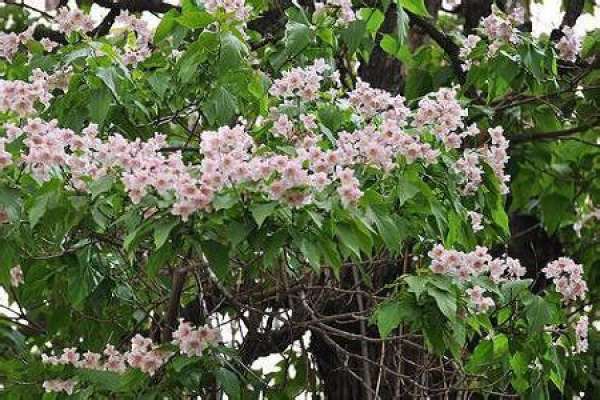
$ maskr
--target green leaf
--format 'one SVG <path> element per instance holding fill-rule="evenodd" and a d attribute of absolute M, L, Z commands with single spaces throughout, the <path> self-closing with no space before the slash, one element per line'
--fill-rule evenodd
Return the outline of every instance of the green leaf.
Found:
<path fill-rule="evenodd" d="M 169 262 L 174 255 L 174 250 L 172 246 L 163 246 L 156 251 L 152 252 L 148 259 L 146 267 L 146 273 L 151 277 L 156 277 L 160 269 Z"/>
<path fill-rule="evenodd" d="M 507 355 L 509 351 L 509 341 L 508 337 L 504 334 L 498 334 L 493 337 L 493 342 L 494 356 L 499 359 Z"/>
<path fill-rule="evenodd" d="M 173 30 L 176 25 L 176 18 L 179 14 L 178 10 L 173 9 L 164 14 L 160 22 L 155 31 L 154 37 L 153 39 L 154 43 L 158 43 L 168 37 Z"/>
<path fill-rule="evenodd" d="M 297 56 L 307 48 L 308 48 L 312 40 L 311 30 L 309 26 L 305 24 L 290 20 L 286 27 L 286 32 L 284 40 L 285 47 L 283 51 L 271 59 L 271 62 L 275 69 L 280 69 L 284 64 Z"/>
<path fill-rule="evenodd" d="M 321 263 L 321 256 L 318 245 L 316 243 L 312 238 L 303 238 L 300 244 L 300 249 L 302 253 L 311 266 L 317 271 L 320 269 Z"/>
<path fill-rule="evenodd" d="M 415 197 L 420 191 L 419 187 L 415 185 L 415 184 L 404 178 L 400 178 L 396 186 L 395 192 L 400 203 L 400 206 L 404 205 L 407 201 Z"/>
<path fill-rule="evenodd" d="M 375 219 L 375 224 L 377 228 L 387 247 L 393 251 L 397 251 L 401 249 L 404 235 L 400 229 L 399 230 L 398 223 L 389 215 L 377 215 Z"/>
<path fill-rule="evenodd" d="M 115 98 L 119 99 L 120 98 L 118 93 L 116 84 L 117 76 L 115 69 L 110 67 L 102 67 L 97 69 L 96 74 L 102 81 L 111 92 Z"/>
<path fill-rule="evenodd" d="M 238 105 L 236 97 L 228 90 L 225 87 L 221 86 L 215 89 L 204 105 L 204 112 L 208 120 L 212 125 L 221 126 L 230 123 L 238 110 Z"/>
<path fill-rule="evenodd" d="M 272 202 L 270 203 L 261 203 L 252 205 L 250 208 L 251 213 L 259 228 L 261 227 L 263 223 L 267 218 L 273 214 L 277 207 L 277 202 Z"/>
<path fill-rule="evenodd" d="M 532 333 L 541 331 L 545 325 L 551 322 L 551 312 L 550 307 L 548 303 L 543 297 L 537 295 L 533 295 L 525 301 L 526 305 L 526 316 L 529 323 L 530 331 Z"/>
<path fill-rule="evenodd" d="M 331 241 L 326 238 L 322 238 L 317 241 L 321 254 L 323 254 L 326 264 L 331 267 L 335 274 L 335 275 L 339 277 L 339 272 L 341 267 L 342 261 L 339 252 L 335 243 Z"/>
<path fill-rule="evenodd" d="M 367 31 L 367 25 L 365 21 L 359 20 L 355 20 L 342 32 L 341 37 L 346 44 L 348 48 L 348 54 L 354 54 L 359 47 Z"/>
<path fill-rule="evenodd" d="M 101 88 L 95 89 L 95 94 L 89 98 L 88 108 L 89 114 L 91 121 L 98 124 L 102 124 L 108 114 L 111 104 L 112 106 L 113 98 L 109 90 L 104 87 L 99 87 Z"/>
<path fill-rule="evenodd" d="M 166 242 L 168 238 L 170 233 L 174 227 L 178 225 L 179 221 L 177 219 L 173 219 L 167 218 L 169 219 L 161 219 L 154 227 L 154 241 L 156 249 L 160 249 Z"/>
<path fill-rule="evenodd" d="M 402 7 L 416 15 L 424 17 L 431 17 L 425 5 L 424 0 L 397 0 L 397 4 Z"/>
<path fill-rule="evenodd" d="M 133 391 L 141 386 L 146 380 L 146 376 L 139 370 L 133 369 L 129 369 L 127 373 L 123 374 L 107 371 L 102 371 L 87 369 L 77 369 L 77 376 L 81 381 L 90 383 L 95 386 L 103 390 L 107 390 L 113 392 L 123 393 Z"/>
<path fill-rule="evenodd" d="M 286 37 L 285 41 L 286 45 L 286 49 L 290 57 L 294 57 L 307 48 L 311 41 L 310 27 L 307 25 L 291 21 L 286 28 Z"/>
<path fill-rule="evenodd" d="M 479 371 L 487 365 L 493 362 L 494 358 L 494 354 L 493 343 L 491 340 L 483 340 L 478 344 L 468 360 L 466 367 L 468 372 L 474 372 Z"/>
<path fill-rule="evenodd" d="M 397 301 L 390 301 L 377 308 L 375 314 L 375 318 L 380 335 L 383 338 L 387 337 L 392 331 L 400 325 L 404 311 L 401 303 Z"/>
<path fill-rule="evenodd" d="M 397 7 L 397 13 L 396 17 L 397 21 L 396 28 L 396 34 L 399 47 L 407 44 L 409 25 L 409 17 L 405 11 L 401 7 Z"/>
<path fill-rule="evenodd" d="M 542 197 L 541 202 L 542 218 L 545 226 L 549 233 L 554 233 L 559 228 L 561 224 L 566 218 L 568 214 L 568 210 L 571 208 L 572 200 L 558 193 L 551 193 Z"/>
<path fill-rule="evenodd" d="M 161 98 L 163 97 L 168 90 L 171 84 L 171 75 L 164 71 L 157 71 L 149 76 L 148 81 L 154 92 Z"/>
<path fill-rule="evenodd" d="M 208 261 L 210 267 L 220 281 L 226 281 L 230 275 L 229 256 L 230 248 L 218 242 L 210 240 L 202 242 L 202 250 Z"/>
<path fill-rule="evenodd" d="M 549 375 L 551 381 L 561 393 L 564 393 L 564 389 L 566 376 L 567 372 L 565 366 L 561 362 L 559 358 L 557 353 L 556 348 L 549 348 L 545 357 L 551 364 L 552 368 Z"/>
<path fill-rule="evenodd" d="M 230 32 L 226 32 L 220 36 L 219 59 L 219 67 L 228 70 L 240 66 L 247 57 L 248 53 L 248 50 L 244 43 L 236 36 Z"/>
<path fill-rule="evenodd" d="M 510 359 L 509 363 L 513 372 L 517 376 L 524 376 L 528 373 L 529 367 L 528 368 L 529 363 L 525 355 L 521 352 L 516 352 Z"/>
<path fill-rule="evenodd" d="M 115 181 L 114 177 L 107 175 L 95 180 L 91 181 L 89 185 L 90 192 L 92 195 L 92 200 L 94 200 L 101 194 L 110 191 Z"/>
<path fill-rule="evenodd" d="M 413 275 L 409 275 L 404 278 L 405 282 L 408 284 L 409 292 L 414 293 L 417 301 L 419 301 L 421 294 L 425 292 L 428 280 L 424 277 Z"/>
<path fill-rule="evenodd" d="M 217 381 L 231 400 L 241 400 L 241 386 L 237 375 L 233 372 L 224 368 L 222 368 L 216 371 L 216 377 Z"/>
<path fill-rule="evenodd" d="M 365 21 L 367 31 L 374 37 L 379 30 L 384 21 L 385 17 L 382 11 L 378 9 L 372 8 L 363 8 L 359 10 L 359 16 L 361 20 Z"/>
<path fill-rule="evenodd" d="M 336 226 L 336 234 L 340 240 L 343 245 L 353 252 L 356 256 L 360 258 L 360 250 L 361 246 L 360 239 L 355 230 L 349 224 L 341 223 Z"/>
<path fill-rule="evenodd" d="M 452 294 L 448 292 L 440 290 L 436 288 L 430 288 L 427 293 L 432 296 L 436 302 L 439 309 L 447 318 L 451 320 L 456 317 L 457 309 L 456 297 Z"/>
<path fill-rule="evenodd" d="M 199 29 L 203 28 L 207 26 L 214 21 L 212 15 L 206 12 L 200 11 L 191 11 L 184 14 L 176 18 L 177 23 L 190 29 Z"/>
<path fill-rule="evenodd" d="M 36 225 L 42 217 L 43 217 L 47 210 L 49 197 L 47 193 L 42 195 L 35 198 L 31 207 L 28 214 L 30 224 L 32 228 Z"/>
<path fill-rule="evenodd" d="M 390 34 L 385 34 L 380 42 L 380 47 L 387 53 L 403 62 L 408 63 L 412 62 L 412 56 L 410 53 L 410 51 L 406 45 L 404 45 Z"/>

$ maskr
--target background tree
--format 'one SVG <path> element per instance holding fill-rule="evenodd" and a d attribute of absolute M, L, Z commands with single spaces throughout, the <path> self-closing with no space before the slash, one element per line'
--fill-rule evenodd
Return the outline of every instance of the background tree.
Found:
<path fill-rule="evenodd" d="M 289 399 L 305 393 L 310 397 L 332 399 L 470 398 L 556 398 L 599 395 L 596 330 L 587 328 L 595 319 L 593 305 L 598 297 L 599 220 L 600 31 L 589 32 L 581 41 L 571 29 L 581 14 L 593 11 L 593 1 L 566 0 L 562 25 L 547 37 L 531 37 L 531 24 L 517 8 L 526 4 L 470 0 L 446 10 L 439 1 L 347 2 L 182 1 L 180 6 L 156 0 L 48 2 L 46 11 L 15 1 L 0 7 L 0 136 L 0 281 L 10 299 L 0 322 L 0 378 L 3 398 L 172 398 Z M 252 367 L 258 358 L 273 354 L 283 357 L 274 373 Z M 161 19 L 154 31 L 142 16 L 150 13 Z M 103 10 L 103 20 L 95 21 L 89 15 L 92 6 Z"/>

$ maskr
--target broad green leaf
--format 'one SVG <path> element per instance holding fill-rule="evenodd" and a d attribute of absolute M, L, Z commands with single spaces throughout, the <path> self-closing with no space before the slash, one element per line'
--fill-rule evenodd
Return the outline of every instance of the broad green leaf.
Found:
<path fill-rule="evenodd" d="M 270 216 L 271 216 L 276 209 L 278 204 L 275 201 L 270 203 L 260 203 L 252 205 L 250 208 L 251 213 L 259 228 L 260 228 L 265 220 Z"/>
<path fill-rule="evenodd" d="M 551 322 L 551 313 L 550 306 L 544 298 L 536 295 L 532 295 L 527 301 L 526 306 L 526 314 L 531 334 L 541 331 L 545 325 Z"/>
<path fill-rule="evenodd" d="M 191 11 L 184 14 L 176 18 L 176 22 L 190 29 L 200 29 L 205 27 L 212 23 L 214 19 L 211 14 L 203 11 Z"/>
<path fill-rule="evenodd" d="M 108 89 L 104 87 L 100 87 L 95 90 L 94 96 L 91 96 L 88 106 L 89 114 L 91 121 L 98 124 L 102 124 L 105 120 L 108 114 L 111 105 L 113 101 L 113 97 Z"/>
<path fill-rule="evenodd" d="M 345 42 L 348 48 L 348 52 L 351 54 L 355 53 L 358 49 L 362 41 L 366 34 L 367 30 L 367 25 L 365 21 L 359 20 L 355 20 L 343 31 L 341 36 L 343 41 Z"/>
<path fill-rule="evenodd" d="M 160 249 L 166 242 L 172 229 L 180 223 L 177 219 L 165 218 L 166 219 L 161 219 L 158 223 L 154 225 L 154 241 L 156 249 Z"/>
<path fill-rule="evenodd" d="M 242 393 L 241 387 L 238 376 L 233 372 L 225 368 L 220 368 L 222 369 L 217 370 L 216 375 L 217 381 L 231 400 L 240 400 Z"/>
<path fill-rule="evenodd" d="M 415 294 L 417 301 L 419 301 L 421 294 L 425 292 L 427 285 L 427 278 L 420 276 L 413 275 L 409 275 L 404 278 L 405 281 L 408 285 L 409 291 Z"/>
<path fill-rule="evenodd" d="M 221 126 L 231 122 L 238 110 L 238 105 L 236 97 L 227 89 L 223 85 L 214 90 L 204 105 L 204 112 L 210 123 L 216 126 Z"/>
<path fill-rule="evenodd" d="M 170 10 L 164 14 L 160 22 L 155 31 L 154 36 L 154 43 L 158 43 L 170 35 L 176 25 L 176 18 L 180 13 L 176 10 Z"/>
<path fill-rule="evenodd" d="M 336 234 L 340 240 L 341 243 L 350 250 L 358 257 L 360 258 L 360 252 L 361 246 L 360 239 L 358 235 L 351 225 L 343 223 L 336 225 Z"/>
<path fill-rule="evenodd" d="M 321 256 L 318 245 L 316 243 L 312 238 L 304 238 L 300 244 L 300 249 L 302 253 L 306 259 L 313 268 L 318 271 L 321 265 Z"/>
<path fill-rule="evenodd" d="M 359 12 L 360 19 L 365 22 L 367 31 L 374 37 L 379 30 L 384 21 L 385 16 L 384 16 L 383 12 L 378 9 L 372 8 L 361 8 Z"/>
<path fill-rule="evenodd" d="M 92 195 L 92 200 L 94 200 L 101 194 L 110 191 L 115 181 L 114 177 L 107 175 L 95 180 L 91 181 L 89 185 L 90 192 Z"/>
<path fill-rule="evenodd" d="M 41 218 L 43 217 L 47 210 L 49 197 L 48 194 L 44 194 L 39 196 L 34 199 L 31 207 L 28 214 L 29 218 L 29 222 L 32 228 L 35 227 Z"/>
<path fill-rule="evenodd" d="M 397 0 L 397 4 L 401 7 L 419 16 L 426 17 L 431 17 L 425 5 L 424 0 Z"/>
<path fill-rule="evenodd" d="M 224 281 L 228 279 L 230 275 L 229 254 L 231 248 L 213 240 L 202 242 L 202 250 L 208 261 L 210 267 L 220 281 Z"/>
<path fill-rule="evenodd" d="M 220 36 L 219 59 L 219 64 L 220 68 L 226 69 L 226 70 L 240 66 L 246 58 L 248 54 L 248 50 L 244 43 L 237 37 L 230 32 L 226 32 Z"/>
<path fill-rule="evenodd" d="M 426 292 L 434 298 L 439 309 L 447 318 L 451 320 L 456 318 L 457 308 L 456 297 L 451 293 L 434 288 L 431 288 Z"/>
<path fill-rule="evenodd" d="M 393 330 L 399 326 L 402 320 L 403 313 L 402 304 L 397 301 L 390 301 L 378 307 L 375 313 L 375 318 L 380 335 L 383 338 L 387 337 Z"/>

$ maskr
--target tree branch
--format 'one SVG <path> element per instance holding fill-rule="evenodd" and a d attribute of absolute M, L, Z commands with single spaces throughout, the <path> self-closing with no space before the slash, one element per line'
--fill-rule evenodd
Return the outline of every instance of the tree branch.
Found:
<path fill-rule="evenodd" d="M 466 75 L 462 67 L 462 62 L 459 57 L 460 49 L 458 45 L 452 41 L 452 39 L 442 32 L 437 29 L 434 25 L 425 19 L 410 12 L 406 11 L 409 16 L 412 23 L 420 27 L 424 31 L 443 49 L 450 59 L 454 71 L 460 83 L 464 84 L 466 80 Z"/>
<path fill-rule="evenodd" d="M 510 139 L 513 144 L 530 142 L 540 140 L 551 140 L 560 139 L 566 137 L 589 130 L 599 126 L 600 120 L 594 120 L 593 122 L 562 130 L 543 132 L 529 133 L 518 136 Z"/>
<path fill-rule="evenodd" d="M 66 37 L 61 32 L 55 31 L 43 25 L 37 25 L 34 31 L 33 35 L 34 39 L 39 41 L 43 38 L 47 38 L 51 40 L 60 44 L 64 45 L 68 44 Z"/>
<path fill-rule="evenodd" d="M 187 272 L 187 268 L 180 268 L 173 272 L 171 293 L 169 299 L 162 332 L 163 339 L 166 343 L 172 339 L 172 333 L 175 327 L 179 311 L 181 294 L 182 294 Z"/>
<path fill-rule="evenodd" d="M 563 35 L 562 28 L 566 26 L 572 27 L 576 24 L 577 20 L 582 13 L 584 8 L 584 0 L 569 0 L 567 3 L 565 13 L 563 17 L 562 21 L 559 27 L 552 30 L 550 37 L 552 41 L 558 41 Z"/>
<path fill-rule="evenodd" d="M 109 33 L 110 30 L 121 10 L 117 8 L 112 8 L 97 27 L 92 31 L 92 37 L 98 37 L 103 36 Z"/>
<path fill-rule="evenodd" d="M 166 3 L 161 0 L 122 0 L 118 1 L 106 0 L 93 0 L 94 3 L 102 7 L 111 9 L 124 10 L 135 12 L 141 12 L 146 11 L 158 13 L 165 13 L 173 9 L 180 10 L 180 7 L 172 4 Z"/>

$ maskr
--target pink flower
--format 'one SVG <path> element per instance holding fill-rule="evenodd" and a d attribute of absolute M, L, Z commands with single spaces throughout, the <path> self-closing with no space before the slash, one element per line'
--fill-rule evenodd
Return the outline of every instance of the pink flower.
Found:
<path fill-rule="evenodd" d="M 16 288 L 17 287 L 24 283 L 24 275 L 22 270 L 20 266 L 18 265 L 10 269 L 10 281 L 12 286 Z"/>
<path fill-rule="evenodd" d="M 583 267 L 579 264 L 577 264 L 572 260 L 566 257 L 562 257 L 557 260 L 550 263 L 544 268 L 542 269 L 547 279 L 554 280 L 556 291 L 560 293 L 563 301 L 567 303 L 579 299 L 584 300 L 588 290 L 586 282 L 583 279 Z"/>
<path fill-rule="evenodd" d="M 556 47 L 559 52 L 559 57 L 566 61 L 575 62 L 579 53 L 581 49 L 581 39 L 577 36 L 575 32 L 571 27 L 566 26 L 562 28 L 563 36 L 556 45 Z"/>
<path fill-rule="evenodd" d="M 576 338 L 576 349 L 575 353 L 580 353 L 587 352 L 589 347 L 588 338 L 589 320 L 588 316 L 584 315 L 579 318 L 576 324 L 575 330 Z"/>

